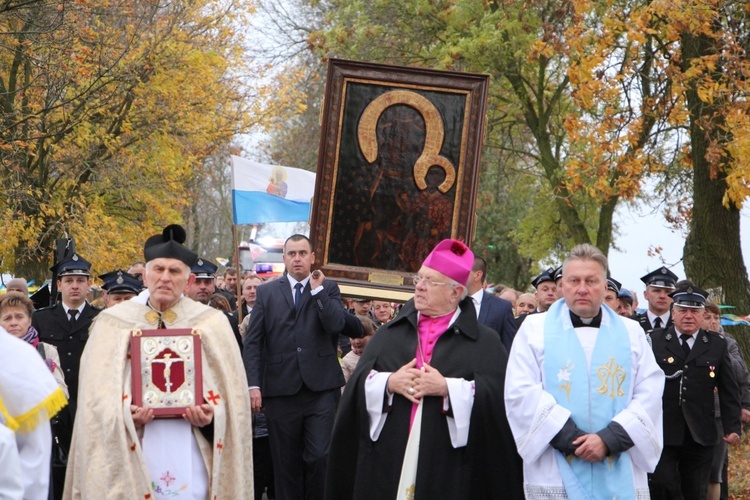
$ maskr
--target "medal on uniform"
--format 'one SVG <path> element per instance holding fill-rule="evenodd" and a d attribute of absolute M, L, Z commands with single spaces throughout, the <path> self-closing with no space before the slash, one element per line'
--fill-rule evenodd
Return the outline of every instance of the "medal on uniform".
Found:
<path fill-rule="evenodd" d="M 713 366 L 709 366 L 710 371 L 709 376 L 711 378 L 715 378 L 715 371 L 714 373 L 715 367 Z"/>
<path fill-rule="evenodd" d="M 674 363 L 674 359 L 673 357 L 669 357 L 667 360 L 668 363 L 670 364 Z"/>

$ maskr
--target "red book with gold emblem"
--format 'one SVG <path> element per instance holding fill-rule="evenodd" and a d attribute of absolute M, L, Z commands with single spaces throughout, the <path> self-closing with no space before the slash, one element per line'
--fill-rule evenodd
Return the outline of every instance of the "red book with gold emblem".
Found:
<path fill-rule="evenodd" d="M 131 356 L 133 404 L 152 408 L 156 418 L 175 418 L 183 415 L 185 408 L 203 404 L 202 385 L 201 340 L 200 332 L 196 329 L 153 329 L 151 330 L 132 330 L 130 348 Z"/>

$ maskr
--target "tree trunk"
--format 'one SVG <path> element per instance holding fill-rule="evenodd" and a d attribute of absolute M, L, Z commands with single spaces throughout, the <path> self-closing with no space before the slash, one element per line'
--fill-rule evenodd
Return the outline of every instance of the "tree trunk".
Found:
<path fill-rule="evenodd" d="M 716 120 L 720 112 L 718 104 L 704 102 L 698 97 L 696 80 L 686 93 L 690 116 L 691 157 L 693 165 L 693 208 L 689 233 L 684 246 L 684 265 L 687 276 L 702 288 L 721 288 L 723 292 L 723 302 L 736 307 L 735 311 L 745 315 L 750 309 L 750 287 L 741 249 L 740 230 L 740 211 L 734 207 L 727 208 L 723 204 L 723 198 L 727 187 L 724 172 L 713 166 L 715 172 L 712 176 L 712 166 L 706 156 L 709 144 L 713 141 L 725 140 L 724 133 Z M 714 42 L 706 36 L 696 37 L 685 33 L 683 37 L 683 69 L 687 69 L 694 58 L 712 54 L 715 50 Z M 736 337 L 746 358 L 750 355 L 750 339 L 745 334 Z M 708 118 L 713 118 L 712 126 L 703 126 Z"/>
<path fill-rule="evenodd" d="M 20 247 L 16 247 L 15 254 L 15 264 L 13 272 L 14 276 L 24 278 L 28 281 L 35 280 L 37 284 L 41 285 L 45 280 L 52 277 L 52 273 L 49 269 L 52 265 L 52 256 L 54 252 L 53 246 L 50 246 L 47 253 L 43 255 L 37 252 L 30 255 L 28 252 L 22 252 Z"/>

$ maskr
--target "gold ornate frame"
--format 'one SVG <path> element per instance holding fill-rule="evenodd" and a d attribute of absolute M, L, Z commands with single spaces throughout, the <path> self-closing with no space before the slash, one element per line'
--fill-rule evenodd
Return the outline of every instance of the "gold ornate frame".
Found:
<path fill-rule="evenodd" d="M 310 237 L 319 266 L 327 276 L 338 280 L 344 294 L 406 301 L 412 294 L 411 278 L 431 248 L 440 240 L 450 237 L 471 243 L 474 230 L 474 215 L 489 77 L 483 75 L 441 71 L 331 59 L 329 63 Z"/>

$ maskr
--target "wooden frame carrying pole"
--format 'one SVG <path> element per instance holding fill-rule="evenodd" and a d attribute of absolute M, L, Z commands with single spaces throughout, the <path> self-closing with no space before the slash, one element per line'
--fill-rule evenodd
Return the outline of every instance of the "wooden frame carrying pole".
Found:
<path fill-rule="evenodd" d="M 239 245 L 237 224 L 233 224 L 234 253 L 235 268 L 237 269 L 237 282 L 236 287 L 237 305 L 238 323 L 242 324 L 241 323 L 243 319 L 242 314 L 242 307 L 241 282 L 240 278 L 241 274 L 240 272 L 239 253 Z"/>

